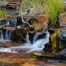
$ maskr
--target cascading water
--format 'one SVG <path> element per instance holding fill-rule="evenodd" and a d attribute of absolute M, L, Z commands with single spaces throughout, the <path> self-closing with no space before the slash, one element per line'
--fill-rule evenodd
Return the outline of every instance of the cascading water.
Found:
<path fill-rule="evenodd" d="M 26 36 L 27 42 L 25 45 L 15 46 L 15 47 L 9 47 L 9 48 L 1 48 L 0 52 L 10 52 L 10 53 L 19 53 L 20 51 L 21 53 L 24 52 L 25 53 L 26 52 L 26 53 L 30 53 L 34 51 L 37 51 L 37 50 L 43 50 L 45 44 L 49 42 L 49 37 L 50 37 L 50 35 L 49 32 L 46 32 L 46 35 L 41 35 L 41 37 L 38 39 L 38 38 L 40 34 L 37 35 L 38 34 L 34 35 L 35 36 L 33 40 L 36 42 L 33 42 L 33 44 L 32 44 L 29 42 L 29 35 L 28 35 L 28 32 Z M 22 49 L 25 49 L 28 48 L 29 50 L 26 51 Z M 18 48 L 21 48 L 22 50 L 19 50 Z M 16 50 L 12 50 L 13 48 L 16 49 Z M 42 36 L 44 36 L 43 39 Z M 35 38 L 36 40 L 34 40 Z M 29 43 L 30 43 L 30 44 Z M 9 51 L 8 50 L 9 50 Z M 17 50 L 17 51 L 16 51 Z"/>
<path fill-rule="evenodd" d="M 28 33 L 27 32 L 26 39 L 27 44 L 32 44 L 30 42 Z"/>
<path fill-rule="evenodd" d="M 9 36 L 7 30 L 3 36 L 3 32 L 1 33 L 0 42 L 10 42 L 11 41 L 10 38 L 11 33 L 9 33 Z M 4 36 L 5 34 L 5 38 L 4 40 Z"/>
<path fill-rule="evenodd" d="M 43 50 L 45 43 L 46 45 L 49 41 L 49 39 L 50 35 L 49 32 L 45 32 L 47 33 L 42 33 L 44 34 L 40 33 L 36 34 L 34 38 L 35 40 L 33 44 L 31 49 L 28 51 L 26 52 L 28 53 L 39 50 L 39 51 L 42 50 Z"/>
<path fill-rule="evenodd" d="M 21 50 L 19 51 L 21 51 L 24 49 L 27 49 L 25 48 L 30 49 L 25 52 L 28 53 L 39 50 L 43 50 L 45 44 L 49 42 L 49 39 L 50 35 L 48 31 L 46 32 L 42 35 L 42 33 L 36 34 L 38 33 L 35 34 L 33 39 L 33 43 L 31 44 L 29 40 L 29 35 L 27 33 L 27 40 L 28 42 L 24 45 L 16 46 L 14 47 L 10 47 L 10 49 L 14 49 L 12 48 L 19 50 L 18 47 L 19 48 L 23 49 Z M 39 35 L 40 35 L 40 36 L 39 37 Z M 30 43 L 30 44 L 29 45 L 29 43 Z"/>

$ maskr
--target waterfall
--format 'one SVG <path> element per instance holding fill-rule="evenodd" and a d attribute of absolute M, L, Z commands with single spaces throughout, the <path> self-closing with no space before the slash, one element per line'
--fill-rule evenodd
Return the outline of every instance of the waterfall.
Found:
<path fill-rule="evenodd" d="M 36 40 L 39 36 L 41 33 L 38 34 L 37 32 L 34 36 L 35 42 L 32 44 L 28 44 L 30 43 L 29 38 L 29 36 L 27 32 L 26 38 L 27 42 L 26 45 L 22 45 L 13 47 L 5 48 L 1 49 L 0 53 L 1 52 L 10 52 L 14 53 L 12 52 L 16 53 L 14 52 L 20 53 L 18 51 L 19 49 L 17 48 L 22 48 L 27 49 L 25 48 L 30 49 L 25 51 L 26 53 L 30 53 L 34 51 L 38 51 L 43 50 L 45 44 L 49 42 L 49 38 L 50 36 L 49 32 L 46 32 L 46 35 L 44 35 L 43 34 L 40 39 Z M 16 51 L 17 50 L 11 51 L 11 49 L 14 49 L 13 48 L 18 50 Z M 25 50 L 22 50 L 24 49 L 20 50 L 22 52 Z M 44 37 L 42 39 L 42 37 L 43 35 Z M 8 50 L 9 50 L 10 51 L 8 51 Z"/>
<path fill-rule="evenodd" d="M 5 38 L 4 40 L 3 32 L 1 33 L 0 42 L 10 42 L 11 41 L 10 38 L 10 34 L 11 34 L 10 32 L 8 36 L 8 32 L 6 30 L 5 34 Z"/>
<path fill-rule="evenodd" d="M 6 39 L 9 39 L 8 32 L 7 30 L 6 33 Z"/>
<path fill-rule="evenodd" d="M 34 41 L 32 45 L 29 40 L 29 35 L 27 33 L 27 40 L 26 38 L 27 42 L 26 45 L 23 45 L 12 47 L 9 48 L 24 48 L 35 49 L 35 47 L 38 51 L 38 48 L 43 49 L 44 45 L 49 42 L 49 39 L 50 35 L 48 31 L 46 32 L 46 36 L 44 36 L 44 37 L 37 40 L 36 40 L 39 35 L 39 32 L 37 35 L 37 32 L 34 36 L 33 41 Z"/>
<path fill-rule="evenodd" d="M 4 40 L 2 32 L 1 34 L 0 41 L 3 41 Z"/>
<path fill-rule="evenodd" d="M 32 44 L 30 42 L 28 33 L 27 32 L 26 38 L 27 44 Z"/>
<path fill-rule="evenodd" d="M 43 46 L 49 42 L 49 38 L 50 36 L 49 32 L 46 32 L 46 36 L 44 36 L 44 37 L 39 39 L 35 41 L 31 47 L 31 49 L 25 53 L 30 53 L 34 51 L 38 51 L 43 50 L 43 48 L 46 46 Z M 34 38 L 37 39 L 37 37 L 40 35 L 38 35 Z"/>
<path fill-rule="evenodd" d="M 35 39 L 36 39 L 38 40 L 35 40 L 35 43 L 34 41 L 33 47 L 37 48 L 36 47 L 42 48 L 43 47 L 44 49 L 44 45 L 49 42 L 49 38 L 50 36 L 48 32 L 47 31 L 44 35 L 43 33 L 43 36 L 41 33 L 36 36 Z M 37 38 L 40 36 L 38 35 L 42 35 L 39 39 L 38 39 Z"/>
<path fill-rule="evenodd" d="M 37 33 L 34 35 L 33 42 L 34 43 L 39 35 L 39 33 Z"/>

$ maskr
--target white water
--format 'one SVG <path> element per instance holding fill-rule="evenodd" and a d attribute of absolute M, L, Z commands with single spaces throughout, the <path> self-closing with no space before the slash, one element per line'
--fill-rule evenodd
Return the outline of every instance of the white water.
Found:
<path fill-rule="evenodd" d="M 27 43 L 24 44 L 24 45 L 12 47 L 6 48 L 0 48 L 0 52 L 5 52 L 14 53 L 18 53 L 16 51 L 12 51 L 13 48 L 17 49 L 20 48 L 28 48 L 30 50 L 25 52 L 28 53 L 30 53 L 34 51 L 41 50 L 43 50 L 45 44 L 49 42 L 49 38 L 50 36 L 49 32 L 46 32 L 46 38 L 43 39 L 43 38 L 36 41 L 32 44 L 30 42 L 28 38 L 29 38 L 28 34 L 27 33 L 26 40 L 27 38 Z M 33 38 L 36 39 L 38 35 Z"/>
<path fill-rule="evenodd" d="M 49 38 L 50 36 L 49 32 L 46 32 L 46 38 L 43 38 L 36 41 L 32 44 L 30 43 L 28 33 L 27 36 L 27 43 L 25 43 L 25 44 L 20 46 L 10 47 L 10 49 L 16 48 L 14 49 L 22 48 L 26 48 L 31 49 L 25 53 L 28 53 L 39 50 L 43 50 L 45 44 L 49 42 Z M 36 39 L 38 35 L 33 38 Z"/>
<path fill-rule="evenodd" d="M 0 48 L 0 52 L 11 53 L 18 53 L 15 51 L 10 50 L 12 49 L 6 48 Z"/>
<path fill-rule="evenodd" d="M 3 38 L 3 34 L 1 32 L 0 42 L 5 43 L 6 42 L 10 42 L 12 40 L 10 40 L 8 35 L 6 31 L 6 39 Z"/>
<path fill-rule="evenodd" d="M 44 38 L 37 40 L 36 43 L 35 41 L 31 47 L 32 48 L 28 51 L 26 52 L 28 53 L 39 50 L 40 51 L 41 49 L 42 51 L 45 46 L 43 46 L 49 42 L 49 38 L 50 36 L 48 32 L 46 34 L 46 38 L 42 39 Z M 37 37 L 36 35 L 35 39 Z"/>

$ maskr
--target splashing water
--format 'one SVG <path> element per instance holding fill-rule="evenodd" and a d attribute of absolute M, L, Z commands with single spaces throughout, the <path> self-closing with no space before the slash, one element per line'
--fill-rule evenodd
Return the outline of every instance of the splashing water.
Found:
<path fill-rule="evenodd" d="M 44 37 L 37 40 L 34 39 L 38 39 L 36 38 L 40 35 L 38 34 L 39 35 L 36 34 L 33 40 L 34 41 L 36 41 L 32 43 L 34 44 L 31 44 L 29 40 L 29 35 L 28 34 L 26 35 L 27 43 L 23 46 L 24 45 L 12 47 L 6 48 L 1 48 L 0 52 L 6 52 L 10 53 L 8 52 L 13 53 L 18 53 L 18 52 L 14 50 L 13 52 L 11 49 L 16 48 L 14 49 L 23 48 L 25 49 L 26 48 L 30 49 L 26 51 L 26 53 L 30 53 L 34 51 L 41 50 L 43 50 L 45 44 L 49 42 L 49 38 L 50 36 L 49 32 L 46 32 L 46 36 L 44 36 Z"/>
<path fill-rule="evenodd" d="M 46 35 L 44 37 L 37 40 L 36 40 L 39 35 L 38 33 L 38 35 L 36 34 L 33 40 L 34 41 L 32 45 L 30 42 L 28 42 L 24 45 L 14 47 L 10 47 L 11 49 L 16 48 L 16 49 L 19 48 L 24 48 L 25 49 L 26 48 L 31 49 L 25 53 L 28 53 L 39 50 L 43 50 L 45 44 L 49 42 L 49 38 L 50 36 L 49 32 L 46 32 Z M 27 33 L 27 41 L 29 41 L 29 37 Z"/>

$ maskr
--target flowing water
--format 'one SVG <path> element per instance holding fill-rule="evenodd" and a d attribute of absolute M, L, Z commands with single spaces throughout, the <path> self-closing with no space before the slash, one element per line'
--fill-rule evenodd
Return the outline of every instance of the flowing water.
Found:
<path fill-rule="evenodd" d="M 19 52 L 22 53 L 22 50 L 24 52 L 23 49 L 26 49 L 26 48 L 30 50 L 27 50 L 26 53 L 30 53 L 34 51 L 37 51 L 37 50 L 43 50 L 45 44 L 49 42 L 49 36 L 51 36 L 49 35 L 49 32 L 47 32 L 42 34 L 42 33 L 37 33 L 32 37 L 33 39 L 32 41 L 33 43 L 32 44 L 29 37 L 30 35 L 27 33 L 27 35 L 26 35 L 26 40 L 28 41 L 24 45 L 16 46 L 15 47 L 4 48 L 0 50 L 0 52 L 11 52 L 12 53 L 12 52 L 16 52 L 19 53 Z M 0 41 L 4 42 L 10 41 L 7 32 L 6 32 L 6 39 L 4 41 L 3 34 L 1 40 Z M 16 49 L 17 51 L 14 50 L 14 51 L 11 51 L 12 49 Z M 21 49 L 21 50 L 18 50 Z M 9 51 L 6 51 L 9 50 Z M 20 48 L 18 49 L 18 48 Z M 18 52 L 18 51 L 20 51 Z"/>
<path fill-rule="evenodd" d="M 46 32 L 47 33 L 41 34 L 41 33 L 37 33 L 32 37 L 33 39 L 32 41 L 34 42 L 32 44 L 29 37 L 29 34 L 27 33 L 27 35 L 26 35 L 26 40 L 28 41 L 24 45 L 16 46 L 15 47 L 10 47 L 10 49 L 17 49 L 18 50 L 18 48 L 22 49 L 22 50 L 26 48 L 30 50 L 26 52 L 29 53 L 34 51 L 37 51 L 37 50 L 43 50 L 45 44 L 49 42 L 49 37 L 50 35 L 49 35 L 49 32 Z M 34 38 L 33 38 L 34 37 Z"/>
<path fill-rule="evenodd" d="M 10 32 L 8 36 L 7 30 L 5 34 L 5 40 L 3 34 L 4 33 L 1 33 L 0 40 L 0 42 L 11 42 L 10 37 L 11 33 Z"/>

